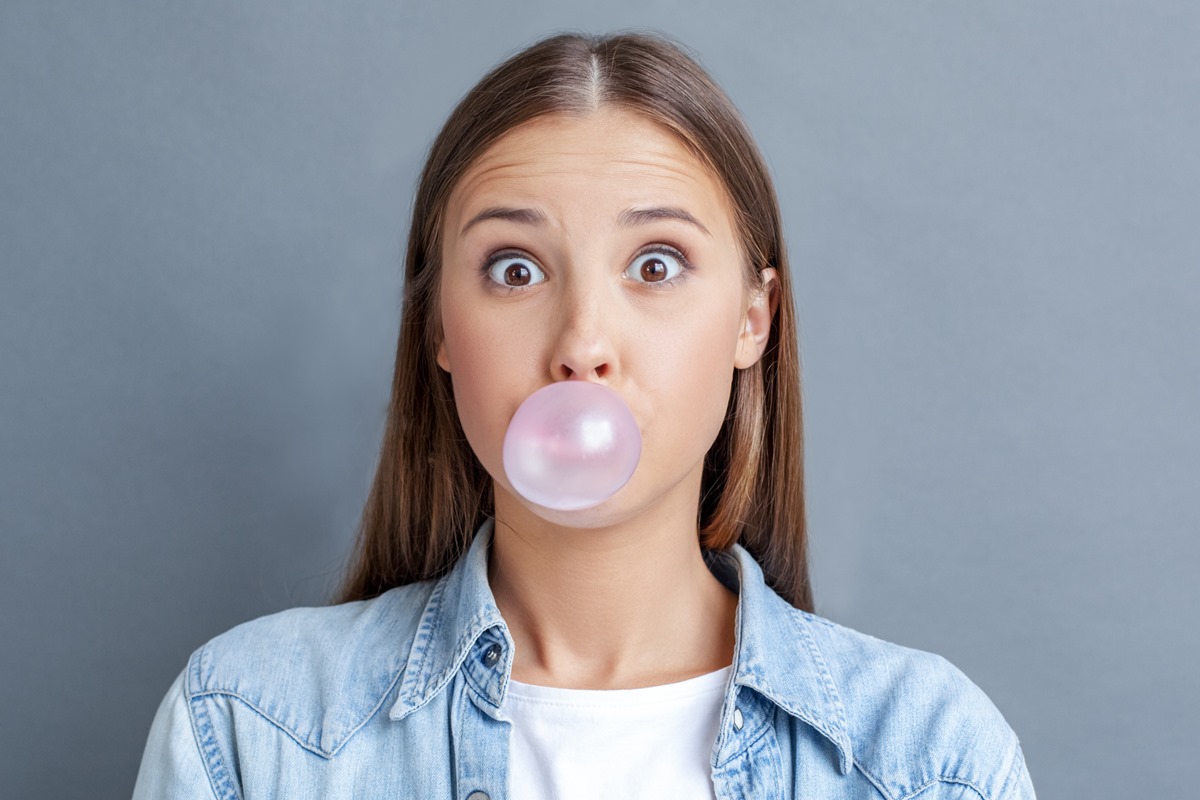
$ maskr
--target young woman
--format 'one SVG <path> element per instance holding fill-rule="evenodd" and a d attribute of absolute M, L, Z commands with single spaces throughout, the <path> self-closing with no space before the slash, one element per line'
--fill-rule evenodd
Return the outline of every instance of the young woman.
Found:
<path fill-rule="evenodd" d="M 876 640 L 814 616 L 806 570 L 799 371 L 790 281 L 774 190 L 758 151 L 730 101 L 695 63 L 672 44 L 652 36 L 562 36 L 541 41 L 495 68 L 461 101 L 432 147 L 418 187 L 407 251 L 404 309 L 386 434 L 352 569 L 338 606 L 288 611 L 242 625 L 199 648 L 168 693 L 152 727 L 135 793 L 137 798 L 454 798 L 462 800 L 569 798 L 1034 798 L 1018 739 L 983 693 L 943 659 Z M 630 420 L 599 437 L 634 454 L 624 477 L 585 502 L 561 501 L 561 474 L 528 477 L 509 447 L 521 417 L 545 388 L 612 398 Z M 558 409 L 549 401 L 529 414 L 535 428 Z"/>

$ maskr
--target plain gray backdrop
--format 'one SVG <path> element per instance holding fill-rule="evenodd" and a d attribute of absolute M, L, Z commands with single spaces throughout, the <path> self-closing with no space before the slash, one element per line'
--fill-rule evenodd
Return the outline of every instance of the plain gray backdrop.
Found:
<path fill-rule="evenodd" d="M 496 61 L 554 30 L 660 29 L 692 48 L 743 111 L 777 179 L 793 259 L 804 369 L 813 569 L 820 613 L 876 636 L 945 655 L 985 689 L 1018 733 L 1042 798 L 1190 798 L 1200 727 L 1198 606 L 1200 409 L 1200 5 L 1184 2 L 754 2 L 524 2 L 5 2 L 0 6 L 0 600 L 0 792 L 5 798 L 128 797 L 157 703 L 194 648 L 234 624 L 293 605 L 324 603 L 336 583 L 373 471 L 391 376 L 401 292 L 400 265 L 412 192 L 427 146 L 457 99 Z"/>

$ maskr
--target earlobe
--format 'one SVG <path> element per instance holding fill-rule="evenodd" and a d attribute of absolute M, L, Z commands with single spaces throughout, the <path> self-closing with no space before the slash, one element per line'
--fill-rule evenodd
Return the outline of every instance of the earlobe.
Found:
<path fill-rule="evenodd" d="M 448 373 L 451 372 L 449 363 L 446 352 L 444 339 L 438 342 L 436 357 L 437 363 L 442 370 Z"/>
<path fill-rule="evenodd" d="M 777 272 L 772 268 L 766 268 L 760 273 L 761 287 L 753 296 L 744 316 L 744 327 L 739 335 L 737 351 L 734 364 L 736 368 L 743 369 L 751 366 L 759 361 L 768 345 L 773 318 L 779 302 L 779 286 Z"/>

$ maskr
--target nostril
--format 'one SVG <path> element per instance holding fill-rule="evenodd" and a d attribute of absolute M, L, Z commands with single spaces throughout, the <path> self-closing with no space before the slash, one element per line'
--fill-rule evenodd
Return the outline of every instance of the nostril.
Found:
<path fill-rule="evenodd" d="M 578 372 L 565 364 L 560 364 L 561 379 L 566 380 L 573 379 L 577 374 L 585 379 L 593 377 L 600 379 L 606 378 L 609 371 L 608 363 L 600 364 L 585 372 L 581 371 Z"/>

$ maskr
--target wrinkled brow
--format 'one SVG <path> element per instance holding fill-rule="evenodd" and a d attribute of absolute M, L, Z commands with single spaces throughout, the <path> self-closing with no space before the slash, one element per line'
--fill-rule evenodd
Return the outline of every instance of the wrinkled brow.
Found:
<path fill-rule="evenodd" d="M 652 207 L 654 208 L 625 209 L 618 217 L 618 223 L 624 227 L 631 227 L 665 219 L 672 219 L 685 222 L 696 227 L 710 237 L 712 233 L 697 219 L 684 209 L 669 207 Z M 500 219 L 530 225 L 544 225 L 547 221 L 545 214 L 537 209 L 521 208 L 490 207 L 477 214 L 463 226 L 460 236 L 473 226 L 488 219 Z"/>

